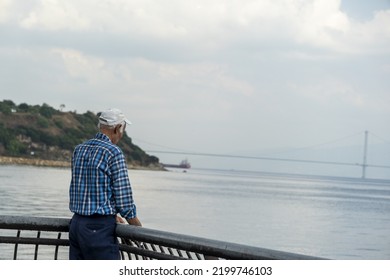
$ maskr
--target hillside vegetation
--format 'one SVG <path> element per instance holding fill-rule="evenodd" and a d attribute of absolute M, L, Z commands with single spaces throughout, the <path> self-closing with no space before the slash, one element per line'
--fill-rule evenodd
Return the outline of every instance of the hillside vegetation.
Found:
<path fill-rule="evenodd" d="M 63 112 L 64 105 L 61 106 L 61 110 L 55 109 L 46 104 L 33 106 L 25 103 L 17 105 L 13 101 L 7 100 L 3 100 L 0 104 L 0 156 L 24 158 L 33 158 L 43 160 L 70 161 L 73 150 L 76 145 L 84 141 L 93 137 L 97 132 L 97 127 L 98 119 L 95 113 L 89 111 L 83 114 L 78 114 L 75 112 Z M 127 159 L 130 166 L 137 167 L 157 167 L 160 165 L 157 157 L 146 154 L 141 148 L 133 144 L 131 139 L 126 133 L 118 145 L 123 151 Z"/>

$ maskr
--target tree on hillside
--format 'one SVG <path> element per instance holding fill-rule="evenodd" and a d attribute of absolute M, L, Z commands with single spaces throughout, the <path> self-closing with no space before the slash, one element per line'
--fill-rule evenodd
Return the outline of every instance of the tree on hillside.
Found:
<path fill-rule="evenodd" d="M 12 156 L 29 157 L 33 156 L 40 159 L 70 160 L 71 154 L 76 145 L 94 136 L 98 130 L 97 126 L 98 118 L 96 114 L 90 111 L 83 114 L 78 114 L 75 112 L 62 112 L 46 104 L 33 106 L 23 103 L 17 105 L 13 102 L 9 100 L 3 100 L 0 104 L 0 155 Z M 139 147 L 133 144 L 131 139 L 125 134 L 122 140 L 119 144 L 126 156 L 129 162 L 135 165 L 147 166 L 153 164 L 159 164 L 159 158 L 147 154 Z M 64 104 L 60 105 L 61 110 L 65 108 Z"/>

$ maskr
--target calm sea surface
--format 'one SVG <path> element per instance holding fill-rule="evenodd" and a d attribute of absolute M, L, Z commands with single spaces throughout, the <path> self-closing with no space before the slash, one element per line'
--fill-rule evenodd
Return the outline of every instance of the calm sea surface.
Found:
<path fill-rule="evenodd" d="M 192 169 L 185 173 L 177 171 L 167 172 L 130 170 L 129 172 L 140 219 L 145 227 L 279 250 L 335 259 L 390 259 L 390 181 L 369 181 L 329 178 L 317 178 L 301 176 L 276 175 L 247 172 Z M 14 215 L 70 218 L 71 214 L 68 209 L 68 189 L 70 178 L 70 171 L 65 169 L 13 166 L 0 166 L 0 215 Z"/>

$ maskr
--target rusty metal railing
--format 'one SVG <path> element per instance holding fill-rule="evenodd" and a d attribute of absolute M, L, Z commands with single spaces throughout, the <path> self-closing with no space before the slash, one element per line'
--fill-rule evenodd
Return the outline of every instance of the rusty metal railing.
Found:
<path fill-rule="evenodd" d="M 122 259 L 146 260 L 152 259 L 171 260 L 179 259 L 192 260 L 227 259 L 244 259 L 267 260 L 271 259 L 284 260 L 319 259 L 315 257 L 255 247 L 179 234 L 122 224 L 118 224 L 116 230 Z M 35 259 L 67 259 L 69 246 L 68 233 L 70 220 L 65 218 L 54 218 L 7 216 L 0 216 L 0 259 Z"/>

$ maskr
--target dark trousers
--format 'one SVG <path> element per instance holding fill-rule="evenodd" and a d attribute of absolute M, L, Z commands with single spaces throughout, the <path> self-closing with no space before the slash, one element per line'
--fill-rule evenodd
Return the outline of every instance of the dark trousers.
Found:
<path fill-rule="evenodd" d="M 69 237 L 70 244 L 69 257 L 70 260 L 120 260 L 119 247 L 115 232 L 116 224 L 115 216 L 100 216 L 102 215 L 84 216 L 74 214 L 70 222 Z"/>

